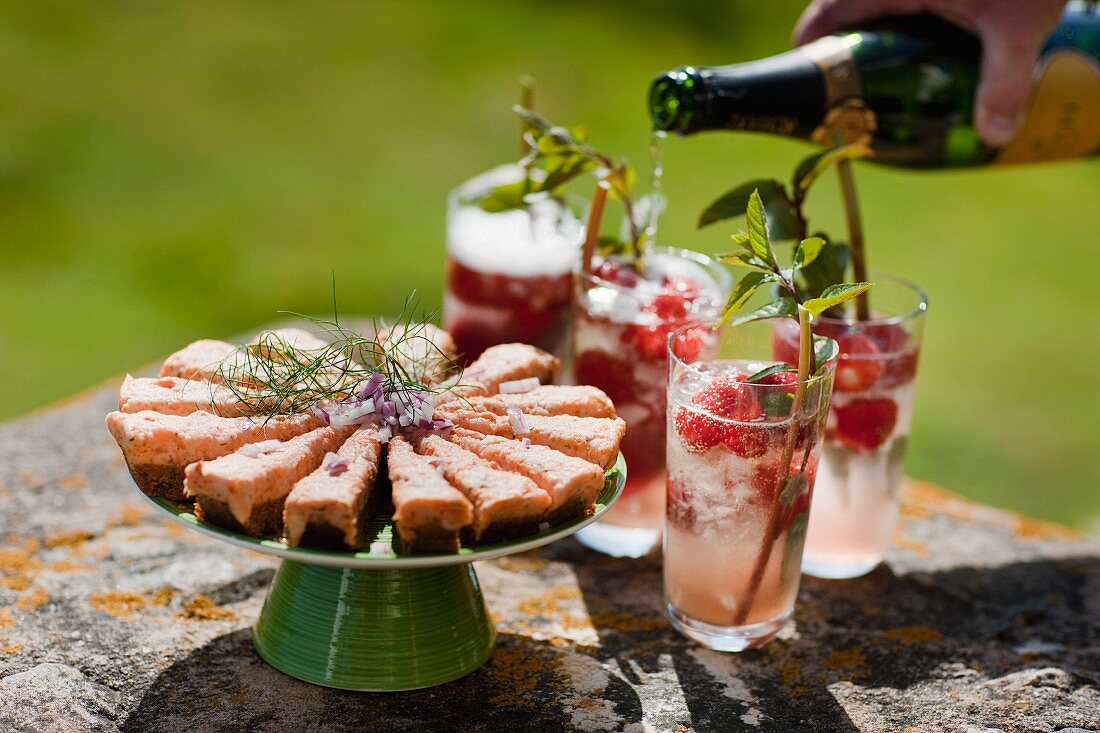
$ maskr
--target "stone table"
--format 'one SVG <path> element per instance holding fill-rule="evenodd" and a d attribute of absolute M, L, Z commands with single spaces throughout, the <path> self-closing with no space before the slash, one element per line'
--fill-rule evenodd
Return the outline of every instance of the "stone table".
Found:
<path fill-rule="evenodd" d="M 1100 729 L 1100 544 L 1066 529 L 979 505 L 925 483 L 907 484 L 902 522 L 888 562 L 867 576 L 853 581 L 803 580 L 793 624 L 765 650 L 735 655 L 707 651 L 673 633 L 663 615 L 659 557 L 634 561 L 602 557 L 569 540 L 526 554 L 483 563 L 477 568 L 500 638 L 491 662 L 462 680 L 424 691 L 386 694 L 349 693 L 313 686 L 283 675 L 258 659 L 249 636 L 275 568 L 274 560 L 205 538 L 151 512 L 133 485 L 102 418 L 115 405 L 118 379 L 69 400 L 0 426 L 0 731 L 76 731 L 526 731 L 1070 731 Z"/>

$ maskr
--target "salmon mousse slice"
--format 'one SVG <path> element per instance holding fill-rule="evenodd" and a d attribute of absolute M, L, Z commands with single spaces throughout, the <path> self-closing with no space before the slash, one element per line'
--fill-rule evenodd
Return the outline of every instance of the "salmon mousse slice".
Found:
<path fill-rule="evenodd" d="M 374 427 L 361 427 L 352 434 L 335 453 L 326 454 L 319 467 L 296 483 L 285 501 L 283 517 L 286 540 L 291 547 L 301 545 L 339 549 L 357 549 L 367 544 L 366 529 L 378 474 L 382 448 L 381 444 L 374 436 Z"/>
<path fill-rule="evenodd" d="M 449 442 L 438 435 L 426 434 L 413 439 L 417 451 L 442 471 L 445 478 L 468 498 L 474 507 L 474 516 L 470 534 L 473 542 L 489 542 L 520 537 L 536 532 L 544 522 L 551 503 L 550 495 L 527 477 L 513 472 L 502 470 L 474 454 Z"/>
<path fill-rule="evenodd" d="M 184 416 L 197 411 L 203 411 L 225 417 L 239 417 L 247 414 L 247 408 L 233 391 L 221 384 L 175 377 L 135 378 L 127 374 L 120 388 L 119 401 L 119 412 L 134 413 L 147 410 L 164 414 Z"/>
<path fill-rule="evenodd" d="M 207 339 L 194 342 L 169 356 L 161 366 L 158 376 L 167 377 L 177 377 L 189 380 L 203 380 L 217 382 L 222 381 L 219 371 L 224 361 L 235 351 L 235 347 L 227 342 Z"/>
<path fill-rule="evenodd" d="M 542 416 L 524 414 L 515 407 L 509 415 L 449 409 L 443 413 L 457 426 L 484 434 L 519 440 L 527 439 L 533 444 L 549 447 L 567 455 L 576 457 L 608 469 L 615 464 L 626 428 L 625 422 L 619 418 L 596 418 L 567 415 Z"/>
<path fill-rule="evenodd" d="M 457 397 L 468 397 L 499 394 L 499 384 L 531 377 L 536 378 L 543 384 L 549 384 L 556 380 L 560 369 L 560 361 L 552 355 L 535 347 L 526 344 L 513 343 L 493 346 L 485 350 L 479 358 L 463 371 L 459 383 L 450 392 Z"/>
<path fill-rule="evenodd" d="M 294 484 L 319 466 L 326 453 L 335 449 L 354 432 L 352 428 L 338 428 L 322 427 L 285 441 L 269 440 L 244 446 L 234 453 L 211 460 L 199 461 L 186 466 L 184 492 L 196 501 L 195 514 L 201 520 L 253 536 L 281 533 L 284 503 Z"/>
<path fill-rule="evenodd" d="M 387 461 L 394 508 L 393 518 L 404 552 L 457 552 L 460 546 L 460 533 L 473 522 L 473 508 L 469 500 L 456 488 L 425 458 L 416 454 L 411 444 L 402 437 L 396 436 L 388 442 Z"/>
<path fill-rule="evenodd" d="M 513 471 L 529 478 L 550 495 L 551 502 L 546 521 L 553 524 L 589 514 L 594 510 L 594 504 L 605 483 L 604 471 L 600 466 L 585 460 L 564 454 L 549 447 L 533 444 L 527 445 L 521 442 L 497 436 L 485 435 L 457 427 L 448 437 L 451 442 L 506 470 Z"/>
<path fill-rule="evenodd" d="M 184 500 L 184 470 L 187 465 L 201 460 L 211 460 L 230 453 L 248 444 L 270 439 L 286 440 L 322 426 L 322 421 L 311 415 L 295 415 L 260 419 L 220 417 L 206 412 L 196 412 L 186 416 L 168 415 L 146 410 L 134 413 L 112 412 L 106 416 L 107 427 L 120 447 L 131 474 L 140 489 L 150 497 L 163 497 L 174 500 Z"/>
<path fill-rule="evenodd" d="M 611 418 L 616 417 L 615 407 L 609 397 L 600 389 L 590 386 L 545 385 L 520 393 L 503 393 L 493 396 L 471 397 L 453 404 L 480 412 L 490 412 L 506 416 L 508 407 L 514 407 L 529 415 L 551 416 L 556 415 L 571 415 L 580 417 Z"/>

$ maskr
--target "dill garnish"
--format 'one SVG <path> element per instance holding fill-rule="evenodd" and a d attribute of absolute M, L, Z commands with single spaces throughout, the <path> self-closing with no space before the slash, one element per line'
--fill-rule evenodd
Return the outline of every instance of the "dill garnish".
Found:
<path fill-rule="evenodd" d="M 429 393 L 445 392 L 457 384 L 461 371 L 450 355 L 441 349 L 432 336 L 435 330 L 428 322 L 433 314 L 417 317 L 415 291 L 407 299 L 392 326 L 377 318 L 373 323 L 373 335 L 361 333 L 341 325 L 333 283 L 333 314 L 331 319 L 313 317 L 290 311 L 279 313 L 308 320 L 329 343 L 320 348 L 303 348 L 279 332 L 264 331 L 250 344 L 239 346 L 217 367 L 217 375 L 234 395 L 247 415 L 270 416 L 306 413 L 321 403 L 338 402 L 365 396 L 358 393 L 363 389 L 380 387 L 388 397 L 408 403 Z"/>

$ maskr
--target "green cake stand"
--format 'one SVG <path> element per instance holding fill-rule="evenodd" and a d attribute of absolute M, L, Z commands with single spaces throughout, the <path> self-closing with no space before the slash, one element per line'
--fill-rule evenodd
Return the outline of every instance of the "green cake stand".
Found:
<path fill-rule="evenodd" d="M 463 677 L 480 667 L 492 654 L 496 638 L 472 563 L 533 549 L 572 534 L 599 518 L 622 492 L 627 468 L 620 454 L 615 466 L 607 472 L 605 485 L 592 515 L 557 525 L 519 540 L 463 548 L 455 554 L 401 554 L 392 521 L 382 517 L 371 522 L 371 552 L 341 552 L 288 546 L 280 539 L 251 537 L 198 520 L 190 503 L 148 498 L 155 507 L 191 529 L 242 548 L 282 558 L 253 632 L 254 647 L 265 661 L 286 674 L 313 684 L 354 691 L 399 691 L 435 686 Z"/>

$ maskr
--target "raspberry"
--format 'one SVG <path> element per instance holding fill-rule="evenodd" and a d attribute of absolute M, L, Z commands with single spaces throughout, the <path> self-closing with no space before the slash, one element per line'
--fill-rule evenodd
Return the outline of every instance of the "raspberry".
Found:
<path fill-rule="evenodd" d="M 844 446 L 854 451 L 871 451 L 880 446 L 892 432 L 897 418 L 897 405 L 893 400 L 882 398 L 858 399 L 834 408 L 837 423 L 836 427 L 837 435 Z"/>
<path fill-rule="evenodd" d="M 884 368 L 882 360 L 877 358 L 880 352 L 874 341 L 862 334 L 854 333 L 838 338 L 840 354 L 834 379 L 834 388 L 839 392 L 858 392 L 870 388 L 882 375 Z"/>
<path fill-rule="evenodd" d="M 633 400 L 635 396 L 632 367 L 629 363 L 614 356 L 603 350 L 595 349 L 582 352 L 574 359 L 574 376 L 577 383 L 595 386 L 607 393 L 612 402 L 617 404 Z"/>
<path fill-rule="evenodd" d="M 631 347 L 640 358 L 650 361 L 664 361 L 667 357 L 667 345 L 668 335 L 675 326 L 666 324 L 652 326 L 640 325 L 630 325 L 625 328 L 620 338 L 623 343 Z"/>
<path fill-rule="evenodd" d="M 714 414 L 724 418 L 745 422 L 755 420 L 764 416 L 764 412 L 752 388 L 739 384 L 745 381 L 746 377 L 739 375 L 733 379 L 724 376 L 714 379 L 693 398 L 692 402 L 702 406 Z"/>
<path fill-rule="evenodd" d="M 690 492 L 678 481 L 668 478 L 667 483 L 667 493 L 666 516 L 669 524 L 688 531 L 693 530 L 696 520 L 696 514 L 691 502 L 692 497 Z"/>
<path fill-rule="evenodd" d="M 674 420 L 675 429 L 687 449 L 692 452 L 702 452 L 718 445 L 726 438 L 726 426 L 719 420 L 707 414 L 681 406 L 677 410 Z"/>
<path fill-rule="evenodd" d="M 691 299 L 683 294 L 670 292 L 666 292 L 659 295 L 650 303 L 645 306 L 645 310 L 655 313 L 662 321 L 669 322 L 684 321 L 690 313 L 691 307 Z"/>

